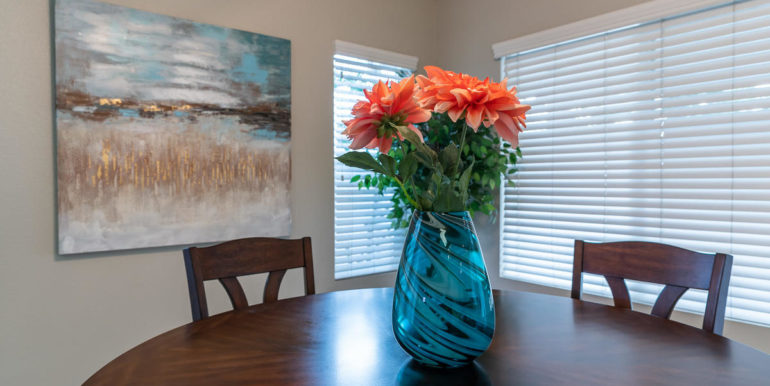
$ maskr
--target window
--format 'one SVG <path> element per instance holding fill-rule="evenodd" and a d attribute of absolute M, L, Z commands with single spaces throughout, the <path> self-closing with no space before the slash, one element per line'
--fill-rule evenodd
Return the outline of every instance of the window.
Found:
<path fill-rule="evenodd" d="M 355 168 L 350 168 L 334 160 L 334 226 L 335 248 L 335 279 L 340 279 L 395 270 L 398 266 L 403 246 L 405 230 L 392 230 L 390 220 L 386 217 L 391 207 L 392 191 L 380 196 L 375 189 L 358 188 L 356 183 L 349 182 L 352 176 L 372 174 Z M 363 89 L 369 89 L 379 80 L 399 80 L 411 74 L 416 67 L 417 58 L 338 41 L 333 61 L 334 73 L 334 157 L 339 156 L 348 151 L 350 142 L 341 132 L 345 129 L 341 121 L 351 118 L 350 112 L 356 101 L 364 98 Z"/>
<path fill-rule="evenodd" d="M 493 48 L 501 58 L 502 74 L 518 87 L 522 102 L 533 105 L 520 145 L 524 155 L 514 179 L 515 187 L 505 189 L 501 233 L 501 277 L 567 289 L 571 284 L 573 239 L 602 242 L 628 240 L 654 241 L 706 252 L 722 252 L 734 255 L 726 317 L 756 324 L 770 325 L 770 88 L 770 0 L 756 0 L 717 5 L 701 0 L 710 7 L 681 13 L 683 1 L 656 1 L 611 15 L 611 22 L 624 21 L 627 26 L 563 42 L 537 40 L 564 34 L 567 29 L 498 44 Z M 662 286 L 629 282 L 633 302 L 652 304 Z M 703 312 L 706 292 L 689 290 L 677 305 L 679 310 Z M 585 275 L 584 291 L 608 297 L 610 292 L 602 277 Z M 650 22 L 632 21 L 627 15 L 644 14 Z M 587 30 L 595 29 L 601 20 L 589 20 Z M 678 9 L 678 15 L 654 14 Z"/>

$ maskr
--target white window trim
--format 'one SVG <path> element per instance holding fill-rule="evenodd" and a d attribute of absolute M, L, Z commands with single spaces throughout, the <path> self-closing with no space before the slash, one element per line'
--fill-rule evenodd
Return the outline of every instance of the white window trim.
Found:
<path fill-rule="evenodd" d="M 335 53 L 381 63 L 407 68 L 414 72 L 417 68 L 418 59 L 417 57 L 385 50 L 365 46 L 339 40 L 335 40 Z"/>
<path fill-rule="evenodd" d="M 645 23 L 669 16 L 698 10 L 724 4 L 728 0 L 655 0 L 561 26 L 493 44 L 492 48 L 495 60 L 505 56 L 552 44 L 559 43 L 633 25 L 639 23 Z"/>

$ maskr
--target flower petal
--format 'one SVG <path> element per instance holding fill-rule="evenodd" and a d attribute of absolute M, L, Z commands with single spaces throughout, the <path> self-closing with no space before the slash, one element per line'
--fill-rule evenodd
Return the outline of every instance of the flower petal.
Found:
<path fill-rule="evenodd" d="M 443 113 L 454 107 L 457 104 L 454 102 L 445 101 L 441 101 L 435 104 L 434 111 L 438 113 Z"/>
<path fill-rule="evenodd" d="M 457 104 L 460 105 L 464 105 L 466 104 L 472 100 L 471 92 L 466 89 L 460 88 L 455 88 L 450 91 L 450 92 L 456 99 Z"/>
<path fill-rule="evenodd" d="M 450 118 L 453 122 L 457 122 L 461 117 L 465 109 L 461 107 L 457 106 L 455 107 L 454 107 L 448 111 L 448 114 Z"/>
<path fill-rule="evenodd" d="M 379 120 L 372 118 L 357 118 L 346 122 L 347 128 L 342 132 L 350 137 L 354 137 L 360 134 L 364 130 L 373 130 L 376 134 L 376 129 L 373 124 Z"/>
<path fill-rule="evenodd" d="M 428 121 L 431 117 L 431 111 L 424 109 L 416 109 L 408 115 L 405 121 L 411 123 L 420 123 Z"/>
<path fill-rule="evenodd" d="M 360 149 L 369 144 L 372 140 L 376 138 L 377 133 L 376 130 L 367 130 L 360 133 L 360 134 L 353 138 L 353 141 L 350 146 L 351 149 Z"/>
<path fill-rule="evenodd" d="M 440 68 L 436 66 L 425 66 L 424 68 L 428 77 L 432 79 L 435 78 L 443 78 L 447 75 L 445 75 L 445 71 Z"/>
<path fill-rule="evenodd" d="M 422 133 L 418 128 L 411 124 L 410 123 L 407 127 L 418 135 L 420 139 L 424 141 L 423 135 Z M 402 135 L 399 135 L 399 139 L 402 139 L 401 136 Z"/>
<path fill-rule="evenodd" d="M 466 121 L 467 125 L 475 130 L 473 131 L 477 131 L 481 123 L 482 115 L 483 110 L 484 112 L 484 106 L 477 104 L 472 104 L 468 106 L 466 116 Z"/>
<path fill-rule="evenodd" d="M 513 145 L 516 146 L 518 145 L 518 127 L 517 123 L 509 116 L 505 114 L 500 114 L 498 120 L 494 124 L 495 129 L 499 136 Z"/>
<path fill-rule="evenodd" d="M 485 107 L 484 112 L 484 123 L 486 127 L 488 127 L 496 121 L 498 120 L 499 116 L 498 112 L 493 110 L 491 110 L 487 107 Z"/>
<path fill-rule="evenodd" d="M 393 139 L 389 136 L 383 136 L 383 137 L 379 139 L 378 148 L 379 146 L 379 152 L 384 154 L 388 153 L 392 146 Z"/>

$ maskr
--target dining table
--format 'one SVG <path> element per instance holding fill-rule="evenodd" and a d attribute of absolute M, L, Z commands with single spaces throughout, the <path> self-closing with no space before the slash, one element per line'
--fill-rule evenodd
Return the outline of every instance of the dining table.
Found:
<path fill-rule="evenodd" d="M 564 297 L 517 291 L 493 291 L 496 315 L 496 329 L 490 347 L 470 365 L 455 369 L 436 369 L 419 365 L 400 347 L 393 334 L 391 316 L 393 288 L 372 288 L 333 292 L 286 299 L 226 312 L 178 327 L 148 340 L 112 360 L 87 380 L 88 385 L 405 385 L 770 385 L 770 355 L 724 337 L 687 325 L 635 311 Z"/>

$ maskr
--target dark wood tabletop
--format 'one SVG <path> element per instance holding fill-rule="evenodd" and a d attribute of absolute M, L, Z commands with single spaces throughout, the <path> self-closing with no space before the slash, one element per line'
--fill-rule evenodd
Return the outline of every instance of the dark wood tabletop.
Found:
<path fill-rule="evenodd" d="M 275 385 L 540 385 L 618 384 L 623 385 L 770 385 L 770 356 L 744 345 L 693 327 L 632 311 L 567 298 L 520 292 L 495 292 L 497 325 L 492 346 L 470 367 L 449 371 L 424 369 L 414 364 L 396 342 L 391 327 L 392 288 L 355 290 L 320 294 L 252 306 L 245 310 L 228 312 L 174 329 L 149 340 L 116 358 L 86 381 L 87 385 L 141 384 L 146 385 L 222 385 L 226 384 Z"/>

